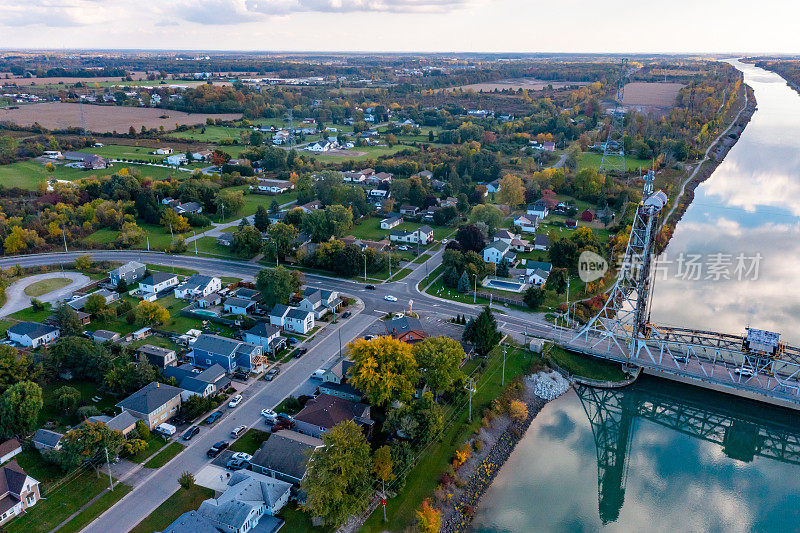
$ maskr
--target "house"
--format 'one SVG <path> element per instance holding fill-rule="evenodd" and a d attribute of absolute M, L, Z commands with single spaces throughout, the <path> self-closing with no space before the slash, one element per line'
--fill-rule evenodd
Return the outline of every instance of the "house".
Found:
<path fill-rule="evenodd" d="M 383 239 L 379 241 L 375 241 L 364 239 L 358 239 L 350 235 L 342 237 L 341 241 L 346 245 L 350 244 L 358 247 L 363 252 L 369 248 L 380 252 L 385 251 L 390 247 L 390 241 Z"/>
<path fill-rule="evenodd" d="M 393 179 L 393 175 L 390 173 L 383 172 L 379 172 L 366 177 L 365 183 L 368 185 L 379 185 L 383 183 L 391 183 Z"/>
<path fill-rule="evenodd" d="M 442 191 L 446 183 L 443 181 L 436 179 L 432 179 L 431 181 L 431 185 L 435 191 Z"/>
<path fill-rule="evenodd" d="M 314 328 L 315 321 L 313 312 L 311 312 L 295 308 L 290 308 L 286 316 L 284 327 L 286 330 L 302 334 L 306 334 Z"/>
<path fill-rule="evenodd" d="M 391 191 L 382 189 L 375 188 L 368 191 L 367 196 L 368 201 L 372 202 L 376 204 L 382 204 L 386 200 L 391 197 Z"/>
<path fill-rule="evenodd" d="M 243 299 L 251 300 L 255 302 L 260 302 L 262 297 L 260 291 L 246 287 L 240 287 L 236 289 L 235 296 Z"/>
<path fill-rule="evenodd" d="M 97 423 L 101 423 L 105 425 L 113 431 L 119 431 L 126 437 L 135 429 L 136 421 L 139 420 L 128 411 L 121 411 L 123 412 L 113 417 L 105 415 L 98 415 L 87 418 L 86 421 Z"/>
<path fill-rule="evenodd" d="M 184 299 L 199 298 L 221 290 L 221 282 L 220 278 L 195 274 L 186 279 L 179 285 L 175 289 L 175 297 Z"/>
<path fill-rule="evenodd" d="M 53 326 L 34 322 L 19 322 L 6 330 L 8 338 L 24 347 L 37 348 L 50 342 L 58 338 L 60 334 L 59 329 Z"/>
<path fill-rule="evenodd" d="M 591 222 L 595 219 L 596 215 L 594 210 L 588 208 L 582 212 L 580 216 L 580 219 L 585 222 Z"/>
<path fill-rule="evenodd" d="M 226 299 L 223 305 L 223 309 L 225 313 L 240 315 L 246 315 L 250 309 L 255 307 L 255 302 L 251 300 L 235 297 L 231 297 Z"/>
<path fill-rule="evenodd" d="M 53 450 L 57 451 L 61 449 L 62 445 L 61 441 L 64 435 L 54 431 L 39 428 L 33 436 L 32 442 L 35 448 L 40 451 L 46 451 Z"/>
<path fill-rule="evenodd" d="M 288 306 L 281 304 L 276 304 L 270 312 L 269 316 L 270 324 L 277 327 L 281 328 L 285 327 L 286 322 L 286 318 L 289 312 L 292 308 Z"/>
<path fill-rule="evenodd" d="M 294 189 L 295 185 L 291 181 L 259 179 L 256 186 L 258 191 L 270 194 L 280 194 L 288 191 Z"/>
<path fill-rule="evenodd" d="M 564 224 L 567 229 L 576 229 L 578 226 L 577 221 L 573 219 L 566 219 Z"/>
<path fill-rule="evenodd" d="M 295 431 L 308 435 L 319 438 L 326 432 L 339 423 L 351 420 L 361 425 L 371 427 L 373 423 L 370 417 L 370 406 L 362 403 L 355 402 L 325 394 L 321 394 L 316 397 L 307 401 L 302 410 L 294 416 L 295 424 Z"/>
<path fill-rule="evenodd" d="M 339 296 L 338 292 L 312 288 L 309 287 L 304 290 L 302 299 L 298 305 L 299 309 L 305 311 L 312 312 L 315 319 L 319 319 L 329 312 L 338 310 L 341 306 L 343 302 Z"/>
<path fill-rule="evenodd" d="M 181 388 L 157 382 L 152 382 L 116 404 L 125 411 L 129 411 L 133 416 L 144 421 L 150 430 L 173 417 L 179 410 L 181 403 Z"/>
<path fill-rule="evenodd" d="M 318 388 L 320 393 L 338 397 L 355 402 L 360 402 L 364 393 L 349 383 L 348 374 L 349 368 L 353 366 L 354 362 L 346 360 L 341 360 L 322 375 L 322 381 Z"/>
<path fill-rule="evenodd" d="M 189 163 L 185 153 L 179 153 L 181 154 L 168 155 L 165 159 L 166 163 L 170 165 L 174 165 L 177 166 Z"/>
<path fill-rule="evenodd" d="M 101 329 L 94 331 L 92 339 L 95 343 L 114 342 L 120 339 L 120 334 L 116 332 Z"/>
<path fill-rule="evenodd" d="M 252 470 L 265 475 L 297 485 L 301 482 L 305 475 L 308 463 L 311 459 L 314 452 L 323 446 L 323 442 L 318 438 L 288 430 L 281 430 L 280 432 L 272 434 L 268 440 L 262 443 L 250 461 Z"/>
<path fill-rule="evenodd" d="M 500 230 L 494 236 L 494 241 L 501 241 L 509 244 L 512 250 L 519 252 L 527 252 L 533 250 L 534 248 L 530 241 L 522 239 L 520 235 L 514 234 L 507 230 Z"/>
<path fill-rule="evenodd" d="M 390 240 L 396 242 L 402 242 L 415 244 L 417 243 L 425 245 L 433 241 L 433 229 L 426 225 L 425 225 L 413 231 L 392 230 L 390 234 Z"/>
<path fill-rule="evenodd" d="M 166 148 L 159 148 L 154 151 L 155 156 L 156 155 L 172 155 L 174 151 L 173 149 L 169 147 L 164 147 Z"/>
<path fill-rule="evenodd" d="M 280 328 L 264 321 L 259 321 L 253 327 L 248 330 L 243 331 L 244 340 L 249 343 L 259 345 L 267 352 L 273 354 L 277 353 L 284 345 L 286 339 L 280 336 Z"/>
<path fill-rule="evenodd" d="M 210 150 L 200 150 L 200 151 L 192 153 L 192 159 L 199 161 L 208 161 L 211 159 L 213 152 Z"/>
<path fill-rule="evenodd" d="M 542 199 L 538 199 L 532 204 L 528 205 L 526 213 L 529 215 L 537 216 L 540 220 L 545 218 L 549 215 L 549 210 L 546 202 Z"/>
<path fill-rule="evenodd" d="M 184 364 L 179 366 L 173 366 L 169 367 L 164 370 L 164 376 L 168 378 L 174 378 L 178 385 L 183 391 L 181 394 L 182 401 L 187 401 L 190 396 L 195 396 L 207 397 L 227 388 L 230 383 L 230 379 L 226 375 L 225 371 L 219 364 L 214 364 L 199 373 L 196 368 L 189 364 Z"/>
<path fill-rule="evenodd" d="M 263 354 L 263 350 L 261 346 L 238 340 L 211 334 L 202 333 L 197 339 L 193 345 L 190 356 L 196 366 L 206 368 L 218 363 L 226 372 L 233 372 L 238 368 L 250 372 L 260 371 L 266 362 Z"/>
<path fill-rule="evenodd" d="M 421 171 L 416 174 L 412 175 L 412 177 L 416 177 L 428 179 L 429 180 L 433 178 L 433 174 L 431 171 L 427 170 L 422 170 L 424 171 Z"/>
<path fill-rule="evenodd" d="M 127 284 L 133 283 L 138 281 L 144 277 L 146 273 L 146 266 L 143 264 L 136 261 L 131 261 L 109 272 L 110 283 L 116 286 L 122 281 Z"/>
<path fill-rule="evenodd" d="M 323 208 L 323 204 L 318 200 L 314 200 L 300 206 L 298 207 L 301 209 L 307 214 L 315 210 Z"/>
<path fill-rule="evenodd" d="M 224 246 L 231 246 L 233 241 L 233 233 L 227 232 L 222 232 L 217 238 L 217 244 Z"/>
<path fill-rule="evenodd" d="M 541 250 L 545 251 L 549 249 L 549 239 L 547 235 L 541 234 L 536 234 L 534 240 L 534 250 Z"/>
<path fill-rule="evenodd" d="M 526 281 L 536 286 L 540 286 L 546 282 L 553 268 L 551 263 L 531 261 L 527 261 L 525 265 L 526 271 Z"/>
<path fill-rule="evenodd" d="M 419 208 L 415 206 L 409 205 L 402 205 L 400 209 L 400 213 L 404 215 L 408 215 L 412 216 L 416 215 L 419 210 Z"/>
<path fill-rule="evenodd" d="M 357 184 L 363 183 L 366 179 L 366 175 L 360 172 L 350 171 L 346 171 L 342 173 L 343 177 L 343 182 L 348 183 L 359 183 Z"/>
<path fill-rule="evenodd" d="M 424 330 L 420 320 L 414 317 L 402 316 L 404 317 L 394 318 L 390 320 L 384 321 L 384 326 L 386 330 L 386 334 L 396 339 L 409 343 L 413 343 L 421 341 L 429 336 Z"/>
<path fill-rule="evenodd" d="M 222 296 L 216 292 L 212 293 L 202 297 L 197 300 L 198 307 L 203 308 L 207 308 L 213 306 L 220 305 L 222 302 Z"/>
<path fill-rule="evenodd" d="M 20 443 L 16 438 L 12 438 L 0 444 L 0 464 L 5 463 L 21 452 L 22 452 L 22 447 Z"/>
<path fill-rule="evenodd" d="M 483 251 L 483 258 L 486 263 L 491 263 L 498 264 L 503 261 L 511 263 L 515 262 L 516 256 L 512 250 L 510 244 L 498 239 L 485 247 Z"/>
<path fill-rule="evenodd" d="M 493 181 L 486 184 L 486 188 L 488 193 L 497 193 L 499 192 L 501 187 L 500 184 L 500 180 L 498 179 Z"/>
<path fill-rule="evenodd" d="M 175 212 L 180 215 L 191 214 L 198 214 L 202 213 L 203 209 L 202 205 L 197 202 L 187 202 L 185 203 L 177 203 L 172 207 Z"/>
<path fill-rule="evenodd" d="M 313 152 L 324 152 L 332 150 L 337 149 L 339 146 L 338 142 L 323 139 L 312 143 L 305 147 L 305 150 Z"/>
<path fill-rule="evenodd" d="M 292 484 L 263 474 L 242 469 L 233 472 L 228 480 L 228 488 L 217 498 L 203 501 L 196 513 L 222 532 L 244 533 L 256 529 L 260 532 L 275 531 L 265 526 L 265 517 L 273 517 L 280 512 L 289 500 Z M 282 523 L 275 519 L 275 526 Z"/>
<path fill-rule="evenodd" d="M 280 211 L 276 213 L 270 213 L 268 219 L 269 217 L 270 224 L 274 224 L 279 222 L 283 222 L 284 219 L 286 215 L 286 211 Z"/>
<path fill-rule="evenodd" d="M 547 141 L 543 143 L 542 144 L 542 149 L 545 151 L 550 152 L 554 152 L 555 150 L 555 143 L 551 141 Z"/>
<path fill-rule="evenodd" d="M 63 155 L 66 160 L 82 162 L 82 167 L 87 170 L 106 169 L 111 164 L 109 160 L 105 159 L 98 155 L 80 152 L 65 152 Z"/>
<path fill-rule="evenodd" d="M 73 299 L 66 304 L 76 311 L 82 310 L 84 307 L 86 302 L 91 295 L 98 294 L 103 296 L 107 304 L 114 302 L 119 298 L 119 294 L 115 292 L 105 289 L 101 289 Z"/>
<path fill-rule="evenodd" d="M 386 218 L 380 221 L 380 228 L 382 229 L 389 230 L 397 226 L 403 222 L 402 216 L 394 215 Z"/>
<path fill-rule="evenodd" d="M 531 233 L 535 233 L 538 226 L 538 217 L 534 215 L 521 215 L 514 219 L 514 224 L 520 228 L 522 232 Z"/>
<path fill-rule="evenodd" d="M 179 283 L 178 277 L 174 274 L 159 271 L 155 271 L 138 283 L 139 289 L 142 293 L 157 294 L 164 292 L 171 288 L 176 287 Z"/>
<path fill-rule="evenodd" d="M 36 504 L 40 500 L 39 482 L 25 473 L 16 461 L 12 461 L 0 468 L 0 526 Z"/>
<path fill-rule="evenodd" d="M 157 368 L 162 370 L 169 366 L 173 366 L 177 364 L 177 359 L 176 352 L 173 350 L 148 344 L 144 344 L 137 349 L 137 353 L 142 354 L 147 357 L 149 363 Z"/>

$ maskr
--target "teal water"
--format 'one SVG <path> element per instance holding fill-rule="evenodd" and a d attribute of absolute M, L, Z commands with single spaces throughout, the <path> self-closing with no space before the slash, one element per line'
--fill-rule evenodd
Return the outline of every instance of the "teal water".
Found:
<path fill-rule="evenodd" d="M 800 414 L 790 411 L 658 379 L 645 377 L 630 387 L 621 390 L 577 389 L 546 405 L 510 457 L 481 502 L 473 522 L 473 531 L 483 533 L 509 532 L 652 531 L 763 531 L 795 531 L 800 529 Z"/>

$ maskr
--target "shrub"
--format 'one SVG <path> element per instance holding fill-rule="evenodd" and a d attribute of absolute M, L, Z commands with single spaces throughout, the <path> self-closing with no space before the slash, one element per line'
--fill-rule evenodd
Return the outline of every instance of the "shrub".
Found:
<path fill-rule="evenodd" d="M 483 447 L 483 441 L 479 439 L 475 439 L 472 444 L 473 450 L 477 453 L 481 452 L 481 451 Z"/>
<path fill-rule="evenodd" d="M 79 418 L 84 419 L 94 416 L 97 416 L 102 414 L 100 410 L 96 406 L 92 405 L 88 405 L 77 408 L 77 414 Z"/>
<path fill-rule="evenodd" d="M 148 445 L 146 441 L 141 439 L 129 439 L 123 445 L 125 453 L 130 456 L 134 456 L 142 452 L 146 449 Z"/>
<path fill-rule="evenodd" d="M 150 439 L 151 435 L 150 429 L 147 425 L 143 420 L 140 419 L 135 422 L 135 428 L 141 439 L 148 440 Z"/>
<path fill-rule="evenodd" d="M 180 476 L 178 480 L 181 487 L 186 490 L 190 490 L 195 484 L 195 479 L 192 473 L 188 471 L 184 471 L 182 475 Z"/>

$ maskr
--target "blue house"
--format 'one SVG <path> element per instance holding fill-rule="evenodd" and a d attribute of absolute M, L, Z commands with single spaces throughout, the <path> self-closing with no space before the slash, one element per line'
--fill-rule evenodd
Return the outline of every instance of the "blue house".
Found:
<path fill-rule="evenodd" d="M 205 333 L 200 335 L 194 343 L 192 354 L 194 364 L 200 367 L 207 368 L 215 364 L 219 365 L 227 372 L 232 372 L 239 368 L 249 372 L 258 372 L 263 370 L 266 360 L 263 354 L 263 348 L 257 345 L 230 338 Z"/>

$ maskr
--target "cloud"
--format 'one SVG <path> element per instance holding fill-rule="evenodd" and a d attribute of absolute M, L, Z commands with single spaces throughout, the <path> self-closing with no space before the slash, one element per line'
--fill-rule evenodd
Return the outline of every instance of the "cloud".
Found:
<path fill-rule="evenodd" d="M 110 22 L 135 5 L 126 0 L 115 3 L 106 3 L 99 0 L 72 0 L 68 1 L 50 0 L 30 0 L 23 2 L 16 0 L 0 0 L 0 26 L 20 27 L 39 25 L 50 27 L 70 27 L 83 26 Z"/>

